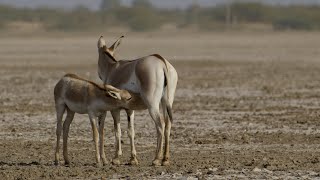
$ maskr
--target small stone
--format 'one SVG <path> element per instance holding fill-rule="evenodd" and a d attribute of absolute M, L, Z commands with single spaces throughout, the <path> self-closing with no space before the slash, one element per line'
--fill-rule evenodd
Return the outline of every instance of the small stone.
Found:
<path fill-rule="evenodd" d="M 272 174 L 274 172 L 269 170 L 265 168 L 264 168 L 263 171 L 269 174 Z"/>
<path fill-rule="evenodd" d="M 215 168 L 209 168 L 207 172 L 207 174 L 214 174 L 214 172 L 215 172 L 219 169 Z"/>
<path fill-rule="evenodd" d="M 311 176 L 319 176 L 319 173 L 312 171 L 308 174 Z"/>
<path fill-rule="evenodd" d="M 262 170 L 256 167 L 251 171 L 256 172 L 261 172 Z"/>

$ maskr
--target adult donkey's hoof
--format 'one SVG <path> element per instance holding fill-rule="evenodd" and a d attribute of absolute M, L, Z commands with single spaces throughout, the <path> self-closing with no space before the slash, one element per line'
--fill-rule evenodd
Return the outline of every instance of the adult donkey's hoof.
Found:
<path fill-rule="evenodd" d="M 131 158 L 130 161 L 130 165 L 138 165 L 139 163 L 137 159 L 135 158 Z"/>
<path fill-rule="evenodd" d="M 163 166 L 169 166 L 170 165 L 170 161 L 168 160 L 163 160 L 162 163 Z"/>
<path fill-rule="evenodd" d="M 65 161 L 64 165 L 65 167 L 69 167 L 70 166 L 70 162 L 69 161 Z"/>
<path fill-rule="evenodd" d="M 120 165 L 120 159 L 118 158 L 116 158 L 112 160 L 112 164 L 115 165 Z"/>
<path fill-rule="evenodd" d="M 156 159 L 152 162 L 153 166 L 161 166 L 162 164 L 162 160 L 158 159 Z"/>

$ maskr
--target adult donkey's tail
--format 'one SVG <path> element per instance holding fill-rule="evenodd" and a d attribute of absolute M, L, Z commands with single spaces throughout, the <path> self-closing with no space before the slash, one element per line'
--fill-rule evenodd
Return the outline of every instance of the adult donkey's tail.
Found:
<path fill-rule="evenodd" d="M 166 93 L 164 93 L 164 95 L 161 101 L 162 101 L 162 106 L 164 115 L 165 117 L 167 113 L 168 114 L 170 121 L 173 122 L 172 107 L 173 102 L 174 100 L 174 96 L 176 88 L 178 78 L 177 73 L 173 66 L 164 58 L 160 55 L 158 54 L 154 54 L 150 56 L 154 56 L 163 61 L 164 65 L 165 65 L 164 72 L 165 80 L 166 84 L 165 89 Z"/>

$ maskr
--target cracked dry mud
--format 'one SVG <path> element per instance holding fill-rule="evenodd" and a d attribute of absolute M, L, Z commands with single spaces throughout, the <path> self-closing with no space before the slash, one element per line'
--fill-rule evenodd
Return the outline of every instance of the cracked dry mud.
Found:
<path fill-rule="evenodd" d="M 277 61 L 271 60 L 254 61 L 250 60 L 206 60 L 198 59 L 185 61 L 181 59 L 171 61 L 180 75 L 174 107 L 174 119 L 171 138 L 171 165 L 167 167 L 152 167 L 151 163 L 155 152 L 156 134 L 153 122 L 146 111 L 137 111 L 135 121 L 137 154 L 139 162 L 139 166 L 129 166 L 130 153 L 129 140 L 126 133 L 127 122 L 123 111 L 121 118 L 123 137 L 123 154 L 120 166 L 107 165 L 100 168 L 95 168 L 94 149 L 89 121 L 87 115 L 76 115 L 71 125 L 69 143 L 70 167 L 53 165 L 56 123 L 53 99 L 53 87 L 60 77 L 68 71 L 99 82 L 96 71 L 96 59 L 77 61 L 78 56 L 70 57 L 69 61 L 64 63 L 64 50 L 42 61 L 31 58 L 23 59 L 22 55 L 14 58 L 8 55 L 9 51 L 1 50 L 3 64 L 0 69 L 0 177 L 7 179 L 122 179 L 130 178 L 157 179 L 199 178 L 212 179 L 237 179 L 319 178 L 320 164 L 320 110 L 320 63 L 315 61 L 300 61 L 285 59 Z M 113 121 L 109 113 L 106 120 L 106 154 L 109 161 L 113 158 L 114 152 Z M 25 53 L 37 53 L 27 49 Z M 57 55 L 61 62 L 54 61 Z M 20 44 L 18 40 L 12 43 Z"/>

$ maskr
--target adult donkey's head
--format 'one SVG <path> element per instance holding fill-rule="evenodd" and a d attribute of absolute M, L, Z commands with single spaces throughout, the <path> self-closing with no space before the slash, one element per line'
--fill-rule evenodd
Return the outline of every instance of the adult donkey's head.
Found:
<path fill-rule="evenodd" d="M 99 55 L 98 66 L 98 74 L 100 79 L 105 83 L 106 83 L 107 74 L 109 73 L 111 66 L 117 62 L 117 61 L 114 56 L 115 51 L 120 44 L 121 43 L 121 39 L 125 36 L 122 36 L 109 47 L 106 46 L 106 43 L 103 37 L 104 36 L 100 36 L 99 40 L 98 38 L 97 46 Z"/>
<path fill-rule="evenodd" d="M 100 51 L 104 53 L 106 53 L 106 52 L 112 55 L 113 57 L 114 55 L 114 53 L 118 46 L 120 45 L 121 41 L 121 39 L 125 36 L 122 36 L 116 41 L 108 48 L 106 45 L 106 43 L 103 37 L 104 36 L 100 36 L 100 38 L 98 40 L 97 45 L 99 53 L 100 53 Z"/>

